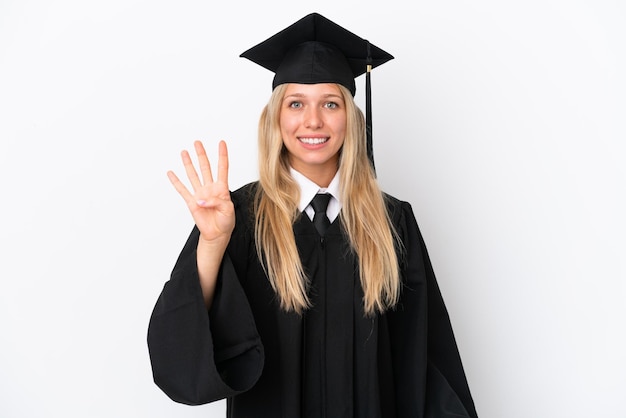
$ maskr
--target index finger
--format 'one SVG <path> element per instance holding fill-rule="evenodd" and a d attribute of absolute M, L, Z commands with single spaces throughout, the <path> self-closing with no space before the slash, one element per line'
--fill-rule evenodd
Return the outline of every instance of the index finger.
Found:
<path fill-rule="evenodd" d="M 228 186 L 228 170 L 229 166 L 228 153 L 226 142 L 222 140 L 219 144 L 219 148 L 218 155 L 219 155 L 218 162 L 218 170 L 217 181 L 226 183 Z"/>

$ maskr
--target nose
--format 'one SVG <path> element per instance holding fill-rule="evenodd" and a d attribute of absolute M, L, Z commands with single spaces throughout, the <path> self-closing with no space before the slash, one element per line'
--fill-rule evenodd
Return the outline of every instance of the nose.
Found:
<path fill-rule="evenodd" d="M 304 123 L 306 128 L 313 129 L 320 129 L 323 125 L 323 121 L 322 116 L 319 109 L 315 107 L 310 107 L 312 108 L 308 108 L 305 114 L 305 119 Z"/>

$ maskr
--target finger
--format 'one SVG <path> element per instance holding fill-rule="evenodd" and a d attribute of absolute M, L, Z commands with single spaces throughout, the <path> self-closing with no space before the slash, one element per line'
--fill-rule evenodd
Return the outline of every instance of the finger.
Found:
<path fill-rule="evenodd" d="M 202 184 L 197 173 L 190 156 L 188 152 L 185 150 L 181 152 L 181 156 L 186 173 L 194 191 L 196 191 L 202 187 Z"/>
<path fill-rule="evenodd" d="M 179 194 L 182 196 L 185 201 L 189 201 L 194 198 L 192 195 L 183 183 L 179 179 L 174 172 L 168 170 L 167 175 L 170 181 Z"/>
<path fill-rule="evenodd" d="M 218 182 L 222 182 L 228 185 L 228 175 L 229 163 L 227 146 L 225 141 L 220 141 L 219 146 L 218 172 Z"/>
<path fill-rule="evenodd" d="M 225 200 L 218 197 L 209 197 L 211 198 L 203 199 L 199 199 L 195 201 L 196 205 L 205 208 L 209 208 L 216 209 L 222 211 L 225 206 Z"/>
<path fill-rule="evenodd" d="M 201 141 L 195 141 L 194 146 L 198 159 L 200 170 L 204 184 L 211 183 L 214 181 L 212 176 L 210 163 L 203 145 Z"/>

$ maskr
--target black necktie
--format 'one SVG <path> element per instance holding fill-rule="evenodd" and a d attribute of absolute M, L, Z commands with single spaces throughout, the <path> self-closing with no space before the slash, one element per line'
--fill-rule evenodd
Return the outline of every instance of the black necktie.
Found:
<path fill-rule="evenodd" d="M 311 201 L 311 205 L 315 212 L 313 219 L 313 223 L 320 235 L 323 236 L 330 225 L 330 221 L 326 213 L 327 207 L 331 197 L 331 195 L 326 193 L 322 194 L 320 193 L 315 196 Z"/>

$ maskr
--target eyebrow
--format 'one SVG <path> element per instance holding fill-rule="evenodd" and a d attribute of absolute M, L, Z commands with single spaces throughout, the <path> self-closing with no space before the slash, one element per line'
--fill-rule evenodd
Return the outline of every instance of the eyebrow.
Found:
<path fill-rule="evenodd" d="M 333 93 L 328 93 L 326 94 L 322 94 L 321 97 L 325 99 L 330 98 L 335 98 L 343 101 L 343 97 L 341 95 Z M 307 97 L 305 94 L 301 93 L 291 93 L 293 94 L 286 95 L 284 96 L 283 101 L 289 98 L 302 98 Z"/>

